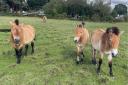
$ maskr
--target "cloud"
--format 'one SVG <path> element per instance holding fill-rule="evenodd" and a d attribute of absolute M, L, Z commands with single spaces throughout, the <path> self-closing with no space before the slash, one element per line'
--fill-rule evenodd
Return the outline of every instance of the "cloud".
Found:
<path fill-rule="evenodd" d="M 128 0 L 111 0 L 111 3 L 114 4 L 123 4 L 128 5 Z"/>

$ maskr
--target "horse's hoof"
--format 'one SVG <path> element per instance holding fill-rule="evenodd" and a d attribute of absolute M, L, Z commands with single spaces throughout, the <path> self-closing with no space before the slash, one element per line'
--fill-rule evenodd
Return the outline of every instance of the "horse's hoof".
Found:
<path fill-rule="evenodd" d="M 99 76 L 100 74 L 100 70 L 98 68 L 96 71 Z"/>
<path fill-rule="evenodd" d="M 96 65 L 96 63 L 97 65 L 96 60 L 92 60 L 92 64 Z"/>
<path fill-rule="evenodd" d="M 114 77 L 113 73 L 110 73 L 110 77 Z"/>
<path fill-rule="evenodd" d="M 82 57 L 80 61 L 82 64 L 84 60 Z"/>
<path fill-rule="evenodd" d="M 76 61 L 76 64 L 80 64 L 80 62 L 78 61 Z"/>
<path fill-rule="evenodd" d="M 19 64 L 22 62 L 19 60 L 18 59 L 16 63 Z"/>
<path fill-rule="evenodd" d="M 20 64 L 22 62 L 17 62 L 17 64 Z"/>

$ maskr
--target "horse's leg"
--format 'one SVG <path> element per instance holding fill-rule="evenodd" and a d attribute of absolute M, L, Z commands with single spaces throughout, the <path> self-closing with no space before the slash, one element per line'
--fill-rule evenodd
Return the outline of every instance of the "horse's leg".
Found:
<path fill-rule="evenodd" d="M 22 48 L 20 49 L 15 49 L 17 61 L 16 60 L 17 64 L 20 64 L 21 60 L 22 52 Z"/>
<path fill-rule="evenodd" d="M 32 49 L 31 54 L 35 53 L 34 52 L 34 42 L 35 41 L 31 42 Z"/>
<path fill-rule="evenodd" d="M 111 53 L 108 57 L 108 59 L 109 71 L 110 76 L 113 76 L 112 67 L 112 57 Z"/>
<path fill-rule="evenodd" d="M 100 70 L 103 58 L 103 54 L 101 52 L 101 57 L 99 58 L 99 62 L 97 70 L 98 75 L 100 72 Z"/>
<path fill-rule="evenodd" d="M 80 61 L 83 62 L 85 56 L 83 52 L 83 50 L 79 53 L 81 54 L 81 58 Z"/>
<path fill-rule="evenodd" d="M 25 55 L 27 55 L 28 48 L 28 44 L 26 44 L 25 47 Z"/>
<path fill-rule="evenodd" d="M 76 63 L 79 64 L 80 62 L 80 50 L 78 46 L 77 49 L 77 58 Z"/>
<path fill-rule="evenodd" d="M 92 48 L 92 64 L 96 64 L 96 49 Z"/>

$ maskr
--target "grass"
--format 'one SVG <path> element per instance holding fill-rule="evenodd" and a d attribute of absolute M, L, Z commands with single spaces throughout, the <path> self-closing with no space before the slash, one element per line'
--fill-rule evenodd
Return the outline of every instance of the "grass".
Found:
<path fill-rule="evenodd" d="M 121 37 L 121 41 L 119 49 L 119 53 L 118 57 L 113 58 L 113 70 L 115 77 L 113 78 L 109 76 L 108 71 L 107 56 L 105 56 L 103 61 L 101 73 L 103 75 L 97 75 L 95 69 L 96 71 L 96 66 L 92 65 L 91 62 L 91 47 L 90 42 L 86 47 L 84 53 L 86 56 L 84 59 L 84 64 L 80 65 L 76 65 L 75 61 L 76 57 L 75 52 L 75 45 L 73 41 L 73 37 L 74 37 L 73 31 L 75 27 L 79 22 L 78 21 L 62 20 L 48 19 L 47 23 L 42 23 L 41 19 L 33 17 L 0 17 L 0 29 L 10 29 L 9 22 L 17 18 L 19 19 L 21 23 L 30 24 L 34 26 L 36 30 L 36 35 L 37 35 L 35 43 L 35 52 L 32 56 L 30 53 L 31 48 L 29 46 L 29 52 L 28 56 L 24 56 L 20 65 L 15 65 L 16 61 L 14 49 L 11 46 L 9 42 L 10 33 L 0 32 L 0 85 L 128 85 L 128 36 L 128 23 L 102 23 L 86 22 L 86 28 L 91 32 L 97 28 L 106 28 L 112 26 L 118 26 L 121 30 L 125 31 L 123 35 Z"/>

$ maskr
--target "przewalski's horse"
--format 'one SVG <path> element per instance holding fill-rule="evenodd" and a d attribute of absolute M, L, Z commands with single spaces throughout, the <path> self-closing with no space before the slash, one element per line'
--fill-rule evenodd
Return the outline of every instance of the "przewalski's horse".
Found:
<path fill-rule="evenodd" d="M 46 23 L 47 19 L 47 18 L 48 17 L 44 16 L 42 17 L 41 18 L 43 23 Z"/>
<path fill-rule="evenodd" d="M 25 46 L 26 50 L 25 48 L 25 55 L 27 55 L 28 45 L 30 42 L 32 47 L 32 52 L 30 53 L 34 53 L 34 44 L 35 32 L 34 28 L 30 25 L 19 24 L 19 20 L 17 18 L 14 22 L 10 22 L 11 28 L 11 42 L 13 46 L 14 49 L 15 47 L 15 51 L 17 60 L 17 64 L 20 64 L 21 60 L 22 52 L 23 47 Z"/>
<path fill-rule="evenodd" d="M 89 36 L 88 30 L 85 28 L 84 29 L 82 24 L 80 24 L 76 27 L 75 32 L 74 42 L 76 43 L 77 53 L 77 64 L 80 64 L 78 63 L 83 62 L 84 53 L 83 52 L 85 46 L 88 40 Z"/>
<path fill-rule="evenodd" d="M 112 28 L 107 28 L 105 32 L 103 29 L 99 29 L 93 32 L 95 33 L 92 34 L 91 43 L 92 41 L 93 52 L 92 63 L 95 64 L 96 64 L 96 50 L 99 51 L 100 55 L 99 60 L 97 71 L 97 73 L 100 73 L 100 69 L 102 62 L 103 56 L 104 54 L 108 54 L 108 58 L 109 72 L 110 76 L 113 76 L 112 67 L 112 56 L 116 56 L 118 53 L 118 48 L 120 40 L 120 34 L 121 34 L 118 28 L 116 27 L 110 27 Z"/>

